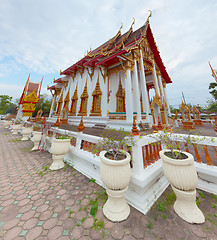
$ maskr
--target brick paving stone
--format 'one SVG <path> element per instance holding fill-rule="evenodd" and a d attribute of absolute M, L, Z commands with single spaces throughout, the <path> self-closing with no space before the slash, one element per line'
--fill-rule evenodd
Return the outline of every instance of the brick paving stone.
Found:
<path fill-rule="evenodd" d="M 92 227 L 94 222 L 94 219 L 92 218 L 87 218 L 84 222 L 82 226 L 86 229 L 88 229 Z"/>
<path fill-rule="evenodd" d="M 21 227 L 15 227 L 11 229 L 6 232 L 4 236 L 4 240 L 11 240 L 16 239 L 19 235 L 21 233 L 22 229 Z"/>
<path fill-rule="evenodd" d="M 29 204 L 28 205 L 21 207 L 19 210 L 20 213 L 24 213 L 30 211 L 31 210 L 33 206 Z"/>
<path fill-rule="evenodd" d="M 78 221 L 74 218 L 71 218 L 71 217 L 63 221 L 63 225 L 64 229 L 66 229 L 70 230 L 74 227 L 76 226 L 77 222 Z"/>
<path fill-rule="evenodd" d="M 36 226 L 39 221 L 39 220 L 35 218 L 32 218 L 30 219 L 23 224 L 23 228 L 25 229 L 29 229 L 27 230 L 31 229 Z"/>
<path fill-rule="evenodd" d="M 33 205 L 39 207 L 40 205 L 44 204 L 45 200 L 40 198 L 40 199 L 35 201 Z"/>
<path fill-rule="evenodd" d="M 25 199 L 18 202 L 20 203 L 16 204 L 21 207 L 24 206 L 26 206 L 30 201 L 30 199 Z"/>
<path fill-rule="evenodd" d="M 171 225 L 170 226 L 171 230 L 173 234 L 179 238 L 184 239 L 186 237 L 186 233 L 184 232 L 182 228 L 174 224 L 173 224 Z"/>
<path fill-rule="evenodd" d="M 70 213 L 68 211 L 64 212 L 65 211 L 61 212 L 58 214 L 58 219 L 62 221 L 67 219 L 69 217 Z"/>
<path fill-rule="evenodd" d="M 19 224 L 20 220 L 21 219 L 15 218 L 7 222 L 5 223 L 7 224 L 4 224 L 2 229 L 4 230 L 8 230 L 12 228 L 13 228 Z"/>
<path fill-rule="evenodd" d="M 90 240 L 92 239 L 88 236 L 83 236 L 78 240 Z"/>
<path fill-rule="evenodd" d="M 51 218 L 47 220 L 46 220 L 43 225 L 43 228 L 47 230 L 54 228 L 53 227 L 57 225 L 58 219 L 56 218 Z"/>
<path fill-rule="evenodd" d="M 46 211 L 49 207 L 47 204 L 44 204 L 42 205 L 38 207 L 37 206 L 36 212 L 40 212 L 41 213 Z"/>
<path fill-rule="evenodd" d="M 37 239 L 40 235 L 42 233 L 43 229 L 42 227 L 35 227 L 31 229 L 31 231 L 30 229 L 26 235 L 26 240 L 32 240 Z"/>
<path fill-rule="evenodd" d="M 21 220 L 24 221 L 26 221 L 32 218 L 33 218 L 34 214 L 35 216 L 35 211 L 29 211 L 25 213 L 21 216 Z"/>
<path fill-rule="evenodd" d="M 132 228 L 131 233 L 134 237 L 138 239 L 142 239 L 145 234 L 144 227 L 142 225 L 138 224 L 136 226 L 135 224 Z"/>
<path fill-rule="evenodd" d="M 78 220 L 82 220 L 82 219 L 87 217 L 88 213 L 85 211 L 78 211 L 80 212 L 76 213 L 76 217 Z"/>
<path fill-rule="evenodd" d="M 55 226 L 55 227 L 48 231 L 47 237 L 50 239 L 56 239 L 62 235 L 63 229 L 61 226 Z"/>
<path fill-rule="evenodd" d="M 136 238 L 132 236 L 128 235 L 125 236 L 121 239 L 124 240 L 135 240 Z M 145 239 L 146 239 L 146 238 L 145 237 Z"/>
<path fill-rule="evenodd" d="M 90 234 L 89 232 L 91 239 L 97 240 L 100 239 L 102 239 L 102 230 L 98 230 L 90 229 Z"/>
<path fill-rule="evenodd" d="M 68 199 L 67 201 L 66 199 L 65 205 L 68 206 L 72 206 L 75 202 L 75 200 L 73 199 Z"/>
<path fill-rule="evenodd" d="M 123 227 L 122 227 L 119 225 L 115 225 L 115 226 L 111 228 L 111 234 L 114 239 L 121 239 L 124 235 L 124 231 Z"/>
<path fill-rule="evenodd" d="M 207 235 L 202 229 L 199 225 L 191 225 L 190 228 L 195 235 L 200 238 L 206 238 Z"/>
<path fill-rule="evenodd" d="M 208 237 L 208 240 L 217 240 L 217 236 L 211 235 L 206 236 Z"/>
<path fill-rule="evenodd" d="M 11 205 L 14 201 L 14 199 L 10 199 L 3 201 L 1 204 L 1 206 L 5 207 Z"/>

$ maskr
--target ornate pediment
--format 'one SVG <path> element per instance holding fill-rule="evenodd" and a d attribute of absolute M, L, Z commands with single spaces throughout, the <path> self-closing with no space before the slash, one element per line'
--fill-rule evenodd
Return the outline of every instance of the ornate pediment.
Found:
<path fill-rule="evenodd" d="M 34 90 L 30 93 L 30 94 L 25 97 L 23 101 L 25 104 L 25 102 L 30 103 L 38 103 L 39 99 L 36 94 Z"/>
<path fill-rule="evenodd" d="M 35 111 L 36 105 L 33 103 L 24 103 L 22 107 L 22 111 L 25 112 L 34 112 Z"/>

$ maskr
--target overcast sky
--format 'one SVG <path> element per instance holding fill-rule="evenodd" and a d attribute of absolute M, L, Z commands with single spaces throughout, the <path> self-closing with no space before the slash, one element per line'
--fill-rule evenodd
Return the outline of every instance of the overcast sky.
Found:
<path fill-rule="evenodd" d="M 162 58 L 168 73 L 173 83 L 166 86 L 169 103 L 177 108 L 181 101 L 181 94 L 183 90 L 187 103 L 206 105 L 207 100 L 211 98 L 208 89 L 209 84 L 214 81 L 208 64 L 209 60 L 213 67 L 217 69 L 217 0 L 211 0 L 133 0 L 36 0 L 0 0 L 0 94 L 7 94 L 15 98 L 19 98 L 29 74 L 31 81 L 39 82 L 44 75 L 43 90 L 45 94 L 47 85 L 51 85 L 54 78 L 58 78 L 60 69 L 63 70 L 70 66 L 82 57 L 87 50 L 95 48 L 115 35 L 123 22 L 122 34 L 127 31 L 135 18 L 134 31 L 142 26 L 145 22 L 149 14 L 148 9 L 152 10 L 152 16 L 150 20 L 151 27 Z"/>

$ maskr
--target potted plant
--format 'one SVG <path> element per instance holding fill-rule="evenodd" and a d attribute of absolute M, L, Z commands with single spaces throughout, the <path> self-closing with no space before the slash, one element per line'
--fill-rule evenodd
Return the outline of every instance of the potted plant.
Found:
<path fill-rule="evenodd" d="M 163 165 L 163 171 L 166 177 L 170 183 L 174 192 L 176 196 L 176 200 L 174 204 L 174 209 L 177 214 L 184 220 L 190 223 L 204 223 L 205 219 L 203 214 L 196 204 L 196 188 L 198 184 L 198 178 L 195 166 L 194 165 L 194 159 L 193 155 L 185 151 L 185 150 L 189 144 L 191 145 L 193 144 L 192 139 L 193 137 L 194 142 L 198 142 L 199 138 L 188 135 L 183 135 L 181 139 L 178 135 L 174 134 L 172 130 L 164 130 L 158 132 L 157 136 L 151 135 L 151 137 L 156 138 L 160 141 L 164 149 L 159 152 Z"/>
<path fill-rule="evenodd" d="M 22 119 L 16 119 L 14 122 L 13 126 L 12 127 L 12 134 L 18 134 L 18 131 L 21 129 L 22 125 Z"/>
<path fill-rule="evenodd" d="M 103 212 L 106 217 L 110 220 L 114 222 L 119 222 L 125 220 L 129 216 L 130 212 L 130 208 L 125 199 L 125 195 L 131 178 L 131 168 L 130 164 L 131 158 L 130 154 L 126 151 L 130 151 L 130 147 L 134 145 L 134 138 L 126 133 L 122 129 L 118 131 L 108 129 L 104 134 L 102 141 L 97 145 L 97 149 L 94 153 L 99 152 L 101 162 L 100 163 L 100 174 L 102 181 L 105 185 L 108 196 L 108 200 L 103 207 Z"/>
<path fill-rule="evenodd" d="M 24 126 L 21 133 L 22 133 L 23 136 L 21 140 L 23 141 L 24 140 L 29 140 L 29 136 L 30 136 L 33 130 L 32 124 L 28 122 L 26 122 L 25 121 Z"/>
<path fill-rule="evenodd" d="M 32 149 L 31 149 L 32 151 L 40 149 L 39 148 L 39 144 L 41 140 L 42 134 L 42 128 L 41 124 L 34 124 L 33 127 L 33 136 L 32 141 L 33 139 L 34 145 Z"/>
<path fill-rule="evenodd" d="M 49 169 L 52 170 L 58 170 L 63 168 L 65 164 L 64 163 L 64 155 L 69 151 L 70 145 L 70 140 L 71 140 L 69 136 L 65 135 L 59 135 L 54 138 L 51 145 L 50 152 L 52 154 L 52 158 L 53 162 L 50 167 Z"/>

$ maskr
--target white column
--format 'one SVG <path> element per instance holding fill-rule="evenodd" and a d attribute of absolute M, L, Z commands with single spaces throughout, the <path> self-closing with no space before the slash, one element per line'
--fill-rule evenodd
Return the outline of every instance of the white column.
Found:
<path fill-rule="evenodd" d="M 135 108 L 137 113 L 137 121 L 140 122 L 141 120 L 141 111 L 140 96 L 139 86 L 138 79 L 137 61 L 135 59 L 134 61 L 134 88 L 135 96 L 134 94 L 135 100 L 135 106 L 136 104 Z"/>
<path fill-rule="evenodd" d="M 159 81 L 162 95 L 162 100 L 164 96 L 164 94 L 162 82 L 161 76 L 159 74 Z"/>
<path fill-rule="evenodd" d="M 105 84 L 104 81 L 103 77 L 102 79 L 101 77 L 102 80 L 100 86 L 102 86 L 101 91 L 102 89 L 101 104 L 101 112 L 103 117 L 107 117 L 107 113 L 108 105 L 107 100 L 108 96 L 107 95 L 108 82 L 108 78 L 106 75 L 105 80 Z"/>
<path fill-rule="evenodd" d="M 126 121 L 129 122 L 133 122 L 133 116 L 132 99 L 132 94 L 131 77 L 131 73 L 130 69 L 127 69 L 126 71 L 125 82 L 125 97 L 126 113 Z"/>
<path fill-rule="evenodd" d="M 56 101 L 56 97 L 58 96 L 54 95 L 52 103 L 50 110 L 49 117 L 50 118 L 54 111 L 54 105 Z"/>
<path fill-rule="evenodd" d="M 140 76 L 141 84 L 142 96 L 143 104 L 143 108 L 146 113 L 146 118 L 148 122 L 152 123 L 152 119 L 150 115 L 149 114 L 151 113 L 149 101 L 147 88 L 146 83 L 145 73 L 143 59 L 142 51 L 140 49 L 141 59 L 141 65 Z"/>
<path fill-rule="evenodd" d="M 171 115 L 170 109 L 167 96 L 166 92 L 166 88 L 163 88 L 164 92 L 164 96 L 168 107 L 168 113 L 170 117 Z"/>
<path fill-rule="evenodd" d="M 153 59 L 152 63 L 153 61 L 153 68 L 154 74 L 154 78 L 156 89 L 158 95 L 160 96 L 159 88 L 157 74 L 156 73 L 155 62 Z"/>

